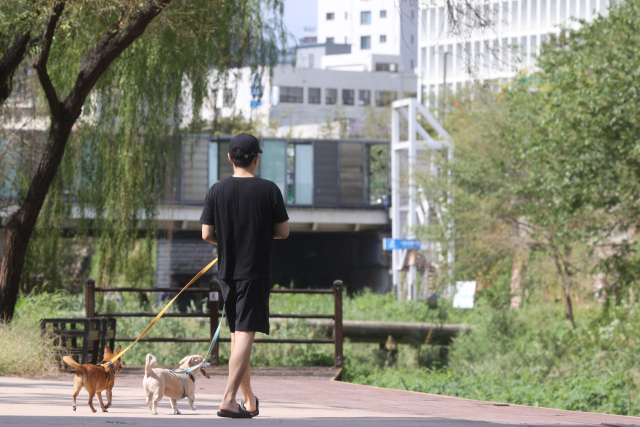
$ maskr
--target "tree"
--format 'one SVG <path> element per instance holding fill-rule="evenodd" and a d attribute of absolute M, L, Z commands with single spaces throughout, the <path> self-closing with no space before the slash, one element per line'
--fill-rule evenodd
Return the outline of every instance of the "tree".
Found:
<path fill-rule="evenodd" d="M 468 88 L 455 99 L 448 117 L 448 127 L 455 145 L 455 157 L 452 161 L 441 157 L 437 151 L 427 154 L 441 173 L 435 176 L 432 172 L 420 174 L 419 181 L 427 200 L 432 201 L 430 227 L 420 230 L 425 239 L 440 243 L 443 252 L 450 237 L 449 224 L 453 223 L 453 234 L 456 244 L 456 256 L 454 274 L 456 280 L 477 280 L 482 285 L 511 282 L 503 294 L 520 293 L 519 285 L 528 260 L 535 254 L 540 254 L 549 260 L 562 289 L 566 318 L 573 323 L 572 292 L 583 266 L 581 258 L 576 256 L 575 249 L 584 243 L 582 229 L 589 216 L 582 211 L 570 211 L 566 200 L 557 186 L 541 185 L 538 179 L 552 161 L 553 157 L 525 155 L 539 132 L 539 125 L 544 105 L 537 93 L 530 91 L 532 85 L 526 81 L 517 81 L 498 94 L 479 86 Z M 440 258 L 439 272 L 448 271 L 450 266 L 444 265 L 444 258 L 436 254 L 432 258 L 435 265 Z M 440 280 L 449 282 L 448 275 L 440 275 Z M 509 305 L 509 299 L 503 299 L 501 304 Z"/>
<path fill-rule="evenodd" d="M 605 290 L 619 300 L 622 291 L 638 284 L 638 251 L 637 230 L 640 213 L 640 155 L 637 136 L 640 132 L 640 74 L 637 68 L 637 58 L 640 53 L 640 1 L 631 1 L 611 4 L 608 17 L 599 17 L 591 23 L 581 22 L 581 27 L 575 31 L 563 32 L 543 46 L 539 61 L 540 71 L 536 77 L 541 82 L 539 94 L 540 114 L 535 133 L 530 133 L 523 155 L 541 164 L 547 163 L 530 183 L 531 187 L 551 190 L 564 204 L 563 211 L 568 216 L 590 214 L 583 228 L 583 239 L 589 243 L 595 255 L 603 261 L 601 266 L 605 274 Z"/>
<path fill-rule="evenodd" d="M 255 70 L 276 61 L 279 46 L 284 39 L 281 18 L 283 5 L 280 0 L 190 1 L 150 0 L 144 3 L 126 0 L 66 1 L 19 1 L 0 5 L 2 21 L 0 72 L 3 108 L 9 108 L 12 79 L 25 58 L 33 59 L 41 94 L 45 101 L 49 124 L 47 140 L 42 146 L 35 171 L 13 200 L 16 209 L 5 222 L 7 240 L 0 270 L 0 318 L 12 319 L 29 242 L 38 222 L 44 230 L 50 218 L 38 218 L 45 202 L 75 204 L 81 218 L 91 222 L 105 241 L 111 242 L 104 261 L 113 268 L 124 255 L 121 250 L 137 232 L 140 222 L 152 223 L 159 203 L 165 200 L 167 183 L 172 163 L 181 147 L 180 132 L 200 124 L 199 113 L 202 101 L 210 91 L 223 83 L 230 67 L 248 66 Z M 183 110 L 185 103 L 191 108 L 190 114 Z M 61 209 L 55 209 L 51 213 L 65 214 Z M 183 96 L 187 87 L 190 96 Z M 73 150 L 68 151 L 70 140 Z"/>

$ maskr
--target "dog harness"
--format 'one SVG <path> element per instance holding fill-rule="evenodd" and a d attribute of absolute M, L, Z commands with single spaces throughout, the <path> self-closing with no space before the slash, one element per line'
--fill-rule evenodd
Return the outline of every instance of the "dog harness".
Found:
<path fill-rule="evenodd" d="M 183 376 L 179 374 L 178 375 L 181 379 L 183 383 L 184 391 L 182 397 L 179 399 L 182 399 L 186 397 L 187 396 L 186 383 L 186 382 Z M 186 372 L 186 373 L 191 379 L 194 383 L 195 385 L 195 380 L 193 376 L 190 372 Z"/>
<path fill-rule="evenodd" d="M 113 372 L 114 376 L 114 378 L 116 373 L 114 368 L 112 362 L 108 362 L 104 364 L 97 364 L 94 366 L 98 366 L 103 368 L 105 373 L 106 380 L 105 389 L 107 388 L 110 377 L 109 367 Z"/>

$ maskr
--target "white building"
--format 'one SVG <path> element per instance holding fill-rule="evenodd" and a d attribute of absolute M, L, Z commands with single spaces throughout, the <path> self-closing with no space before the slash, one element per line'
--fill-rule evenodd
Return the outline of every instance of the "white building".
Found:
<path fill-rule="evenodd" d="M 535 56 L 539 54 L 541 46 L 550 34 L 560 32 L 560 25 L 573 26 L 578 24 L 569 20 L 573 17 L 590 21 L 600 14 L 606 15 L 608 0 L 527 0 L 491 1 L 489 6 L 494 12 L 494 27 L 483 32 L 475 31 L 466 41 L 451 36 L 446 17 L 444 0 L 421 0 L 419 22 L 419 84 L 423 91 L 418 90 L 419 96 L 432 97 L 441 93 L 446 79 L 447 91 L 455 91 L 461 84 L 477 78 L 505 80 L 513 77 L 519 70 L 535 66 Z M 471 76 L 464 67 L 468 64 L 475 66 L 476 74 Z M 509 46 L 517 46 L 516 50 Z"/>
<path fill-rule="evenodd" d="M 367 108 L 373 107 L 381 111 L 395 100 L 414 95 L 417 84 L 416 74 L 405 74 L 387 71 L 349 71 L 313 68 L 297 68 L 287 65 L 281 65 L 274 68 L 272 80 L 267 75 L 257 79 L 248 69 L 239 70 L 234 78 L 229 81 L 227 89 L 208 102 L 203 113 L 204 120 L 212 120 L 215 107 L 221 117 L 229 117 L 237 115 L 264 121 L 265 124 L 277 122 L 277 136 L 284 136 L 317 138 L 323 136 L 337 138 L 337 122 L 346 123 L 349 135 L 358 135 L 366 119 Z M 327 123 L 332 131 L 331 135 L 327 135 Z M 255 95 L 262 93 L 261 100 Z"/>
<path fill-rule="evenodd" d="M 400 0 L 318 0 L 318 42 L 323 43 L 352 44 L 352 54 L 368 53 L 386 55 L 401 55 L 403 69 L 408 73 L 414 73 L 417 66 L 417 33 L 418 13 L 416 1 Z"/>

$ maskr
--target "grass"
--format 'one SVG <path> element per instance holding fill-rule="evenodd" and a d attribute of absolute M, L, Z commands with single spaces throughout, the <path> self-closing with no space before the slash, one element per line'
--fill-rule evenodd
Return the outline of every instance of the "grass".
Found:
<path fill-rule="evenodd" d="M 42 336 L 38 323 L 39 318 L 35 317 L 33 312 L 28 312 L 17 318 L 9 324 L 0 322 L 0 376 L 18 376 L 22 377 L 45 376 L 53 376 L 59 373 L 58 366 L 54 358 L 56 350 L 51 341 Z"/>
<path fill-rule="evenodd" d="M 406 321 L 415 322 L 467 323 L 477 325 L 474 330 L 459 337 L 447 348 L 429 345 L 418 346 L 400 345 L 397 364 L 392 367 L 390 354 L 376 345 L 345 342 L 345 380 L 356 383 L 499 402 L 628 415 L 640 415 L 640 309 L 589 304 L 576 308 L 576 330 L 566 321 L 560 304 L 534 305 L 517 310 L 495 308 L 480 299 L 479 307 L 471 310 L 453 309 L 446 300 L 438 310 L 429 310 L 425 303 L 397 302 L 392 295 L 365 294 L 345 299 L 343 313 L 346 320 Z M 29 326 L 37 324 L 35 317 L 83 316 L 83 295 L 45 294 L 20 299 L 15 323 L 0 326 L 1 349 L 18 336 L 32 334 L 34 346 L 44 348 L 37 341 L 37 331 Z M 267 366 L 333 365 L 333 345 L 256 344 L 251 364 Z M 164 364 L 174 365 L 185 354 L 204 354 L 208 344 L 139 343 L 124 357 L 128 364 L 143 364 L 146 353 L 151 352 Z M 329 295 L 274 294 L 271 299 L 271 312 L 276 313 L 333 313 L 333 298 Z M 209 320 L 162 318 L 148 336 L 165 337 L 208 337 Z M 270 337 L 314 338 L 321 334 L 300 320 L 276 322 L 271 325 Z M 128 294 L 98 301 L 98 310 L 139 311 L 142 304 L 137 296 Z M 148 324 L 149 318 L 118 318 L 118 335 L 136 336 Z M 4 352 L 0 350 L 0 374 L 29 375 Z M 228 355 L 228 345 L 222 343 L 220 355 L 224 364 Z M 152 307 L 148 304 L 141 309 L 150 311 Z M 223 336 L 228 336 L 228 329 L 223 327 Z M 41 352 L 40 361 L 47 358 Z"/>

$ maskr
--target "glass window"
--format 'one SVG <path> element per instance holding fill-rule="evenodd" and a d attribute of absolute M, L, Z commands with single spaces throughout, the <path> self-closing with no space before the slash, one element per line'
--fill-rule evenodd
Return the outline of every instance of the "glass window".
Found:
<path fill-rule="evenodd" d="M 274 141 L 264 140 L 262 148 L 263 152 L 260 157 L 261 178 L 272 181 L 280 188 L 281 192 L 285 195 L 286 168 L 285 164 L 286 160 L 286 141 Z"/>
<path fill-rule="evenodd" d="M 223 94 L 223 107 L 233 107 L 234 101 L 234 94 L 232 89 L 224 89 Z"/>
<path fill-rule="evenodd" d="M 361 14 L 361 25 L 370 25 L 371 23 L 371 12 L 369 11 L 362 11 Z"/>
<path fill-rule="evenodd" d="M 380 35 L 380 43 L 386 43 L 387 39 L 386 35 Z"/>
<path fill-rule="evenodd" d="M 397 92 L 393 91 L 377 91 L 376 90 L 375 95 L 376 106 L 387 106 L 397 99 Z"/>
<path fill-rule="evenodd" d="M 326 97 L 325 98 L 325 104 L 328 105 L 332 105 L 336 104 L 337 98 L 337 89 L 326 89 L 325 92 Z"/>
<path fill-rule="evenodd" d="M 349 19 L 348 18 L 348 14 L 346 11 L 345 13 L 344 17 L 345 15 L 345 20 Z"/>
<path fill-rule="evenodd" d="M 327 37 L 326 42 L 328 44 L 333 44 L 334 42 L 334 37 Z"/>
<path fill-rule="evenodd" d="M 342 92 L 342 97 L 343 105 L 354 105 L 355 92 L 356 91 L 347 89 L 343 89 Z"/>
<path fill-rule="evenodd" d="M 326 20 L 334 20 L 335 16 L 336 15 L 332 12 L 328 13 L 326 13 Z"/>
<path fill-rule="evenodd" d="M 295 179 L 294 184 L 295 204 L 305 204 L 310 205 L 313 201 L 313 146 L 310 144 L 295 144 Z"/>
<path fill-rule="evenodd" d="M 387 11 L 385 10 L 381 10 L 380 13 L 380 18 L 386 18 L 387 16 Z"/>
<path fill-rule="evenodd" d="M 366 106 L 371 104 L 371 92 L 368 90 L 360 90 L 359 93 L 359 100 L 358 105 L 361 106 Z"/>
<path fill-rule="evenodd" d="M 209 142 L 208 161 L 208 186 L 210 187 L 218 181 L 218 163 L 219 165 L 218 157 L 218 142 Z"/>
<path fill-rule="evenodd" d="M 321 89 L 319 88 L 309 88 L 308 91 L 308 103 L 311 104 L 321 104 Z"/>
<path fill-rule="evenodd" d="M 414 10 L 411 10 L 411 19 L 414 19 Z"/>
<path fill-rule="evenodd" d="M 397 64 L 395 63 L 376 63 L 375 70 L 376 71 L 385 71 L 396 72 L 397 70 Z"/>
<path fill-rule="evenodd" d="M 286 87 L 282 86 L 280 89 L 280 102 L 295 103 L 303 103 L 303 87 Z"/>
<path fill-rule="evenodd" d="M 413 33 L 410 37 L 410 43 L 413 44 L 414 42 L 414 37 Z"/>
<path fill-rule="evenodd" d="M 229 176 L 233 175 L 234 172 L 232 164 L 228 161 L 229 141 L 222 141 L 218 143 L 218 176 L 216 181 L 227 178 Z"/>
<path fill-rule="evenodd" d="M 367 50 L 371 49 L 371 37 L 369 36 L 362 36 L 361 39 L 360 44 L 360 48 L 363 50 Z"/>

